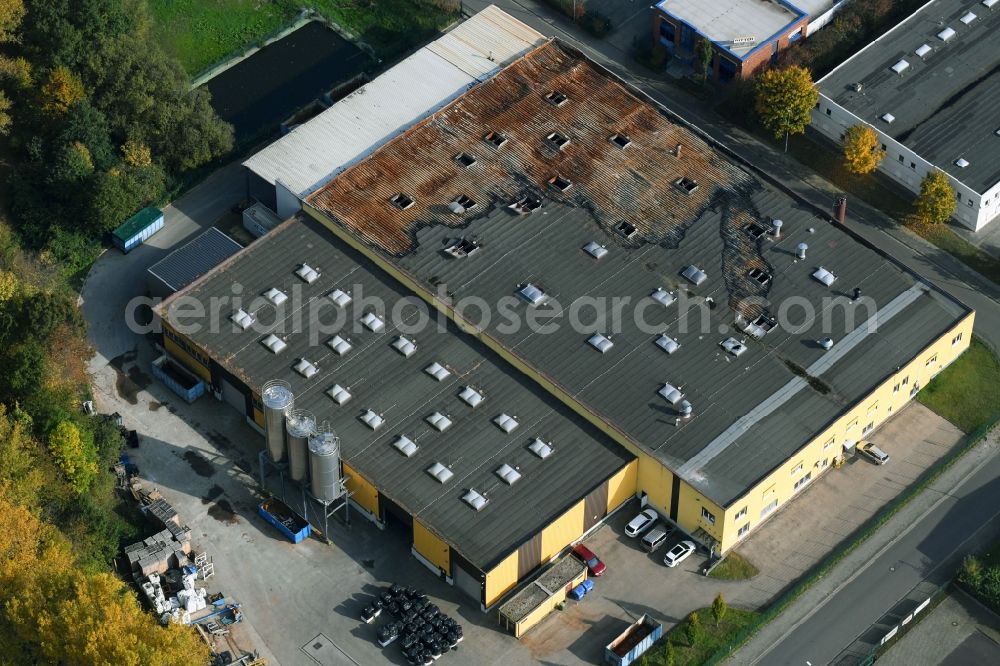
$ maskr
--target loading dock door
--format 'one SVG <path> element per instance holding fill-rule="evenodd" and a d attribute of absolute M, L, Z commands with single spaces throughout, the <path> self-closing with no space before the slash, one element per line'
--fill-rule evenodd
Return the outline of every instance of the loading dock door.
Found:
<path fill-rule="evenodd" d="M 608 493 L 608 485 L 606 481 L 585 498 L 583 531 L 587 532 L 607 516 Z"/>
<path fill-rule="evenodd" d="M 225 378 L 221 378 L 221 389 L 224 401 L 234 407 L 243 415 L 247 415 L 247 400 L 245 394 L 225 379 Z"/>
<path fill-rule="evenodd" d="M 482 604 L 482 584 L 479 579 L 477 574 L 473 574 L 465 570 L 466 569 L 453 559 L 452 564 L 452 576 L 455 587 L 476 601 Z"/>

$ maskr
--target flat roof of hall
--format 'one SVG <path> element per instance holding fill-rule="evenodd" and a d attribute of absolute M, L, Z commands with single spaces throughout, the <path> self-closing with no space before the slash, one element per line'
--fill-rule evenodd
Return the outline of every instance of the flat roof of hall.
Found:
<path fill-rule="evenodd" d="M 744 57 L 756 48 L 768 42 L 774 37 L 783 33 L 785 28 L 803 17 L 805 13 L 788 3 L 778 0 L 716 0 L 710 3 L 685 0 L 662 0 L 655 5 L 664 12 L 684 22 L 709 39 L 726 48 L 739 57 Z"/>
<path fill-rule="evenodd" d="M 967 0 L 939 0 L 928 4 L 817 82 L 821 92 L 838 104 L 981 194 L 1000 181 L 1000 127 L 995 104 L 1000 95 L 1000 50 L 996 42 L 1000 26 L 1000 4 Z M 960 158 L 969 163 L 964 168 L 955 164 Z M 884 119 L 886 113 L 893 117 L 891 124 Z"/>
<path fill-rule="evenodd" d="M 426 297 L 438 297 L 450 308 L 474 295 L 493 307 L 507 298 L 509 315 L 493 316 L 484 331 L 509 355 L 657 458 L 714 501 L 725 505 L 737 498 L 821 432 L 823 428 L 970 312 L 800 203 L 761 181 L 580 54 L 555 42 L 537 49 L 331 182 L 306 202 L 338 229 L 399 270 Z M 586 298 L 627 297 L 646 307 L 642 327 L 627 311 L 618 329 L 592 323 L 577 330 L 567 322 L 571 306 Z M 798 331 L 776 327 L 759 340 L 738 329 L 793 298 L 817 314 Z M 875 302 L 879 327 L 869 335 L 866 312 L 854 326 L 847 323 L 859 306 L 843 305 L 856 286 Z M 693 417 L 676 423 L 682 412 L 657 394 L 668 383 L 678 388 L 693 407 Z M 562 323 L 554 333 L 507 325 L 511 317 L 525 323 L 529 316 Z M 457 259 L 444 251 L 463 238 L 480 246 L 472 255 Z M 517 295 L 528 283 L 537 286 L 550 300 L 533 306 Z M 664 308 L 649 297 L 656 288 L 689 297 Z M 541 209 L 519 216 L 508 205 L 525 197 L 539 199 Z M 719 346 L 730 335 L 746 342 L 746 352 L 735 358 Z M 705 271 L 708 279 L 696 287 L 679 274 L 691 264 Z M 614 346 L 601 353 L 587 341 L 594 332 L 609 335 Z M 771 218 L 785 220 L 781 238 L 751 234 L 769 229 Z M 664 332 L 681 345 L 669 355 L 655 343 Z M 461 194 L 476 202 L 458 215 L 448 205 Z M 830 287 L 811 276 L 821 266 L 838 277 Z M 582 249 L 593 241 L 608 252 L 598 260 Z M 401 192 L 414 202 L 403 211 L 389 200 Z M 830 335 L 836 343 L 825 353 L 815 341 Z M 484 138 L 492 131 L 507 139 L 499 148 Z M 556 174 L 571 184 L 562 192 L 550 181 Z M 806 261 L 795 257 L 800 242 L 809 245 Z M 569 140 L 560 149 L 547 137 L 555 133 Z M 466 168 L 455 159 L 460 152 L 476 160 Z M 689 177 L 697 187 L 690 193 L 677 181 Z M 547 99 L 554 91 L 566 99 L 560 106 Z M 629 138 L 625 147 L 608 139 L 613 136 Z M 466 319 L 480 319 L 472 303 Z M 803 381 L 804 368 L 819 380 Z"/>
<path fill-rule="evenodd" d="M 450 322 L 439 329 L 435 320 L 424 330 L 402 334 L 416 345 L 410 357 L 393 347 L 402 330 L 395 325 L 412 325 L 420 318 L 419 300 L 315 220 L 304 216 L 287 221 L 160 306 L 161 315 L 176 328 L 188 322 L 169 307 L 183 295 L 211 307 L 213 299 L 242 294 L 242 307 L 256 322 L 244 331 L 228 320 L 237 305 L 224 301 L 220 326 L 184 333 L 222 367 L 258 392 L 269 379 L 285 379 L 291 384 L 296 408 L 311 410 L 319 421 L 328 419 L 340 437 L 343 459 L 392 501 L 438 534 L 473 565 L 486 570 L 598 487 L 635 457 L 515 370 L 473 337 L 459 334 Z M 471 488 L 485 495 L 489 503 L 478 513 L 460 499 Z M 552 455 L 543 460 L 527 449 L 536 436 L 552 446 Z M 377 332 L 364 327 L 358 319 L 369 312 L 379 312 L 385 326 Z M 484 399 L 475 409 L 458 397 L 465 386 L 472 386 Z M 259 296 L 274 287 L 290 299 L 280 309 Z M 454 476 L 443 484 L 426 472 L 435 462 L 446 466 Z M 496 470 L 506 463 L 522 476 L 511 486 L 499 478 Z M 520 423 L 509 435 L 492 421 L 504 412 Z M 319 368 L 308 380 L 292 369 L 303 357 Z M 275 332 L 288 347 L 274 354 L 261 342 Z M 393 446 L 402 434 L 418 447 L 410 458 Z M 352 301 L 342 309 L 327 296 L 339 288 L 352 295 Z M 353 347 L 341 356 L 327 344 L 337 334 Z M 367 409 L 385 420 L 375 431 L 360 420 Z M 305 263 L 320 274 L 309 284 L 294 273 Z M 438 411 L 452 423 L 440 432 L 426 420 Z M 351 397 L 340 406 L 327 391 L 339 384 Z M 437 362 L 449 372 L 440 382 L 425 370 Z M 365 306 L 367 298 L 385 306 Z"/>

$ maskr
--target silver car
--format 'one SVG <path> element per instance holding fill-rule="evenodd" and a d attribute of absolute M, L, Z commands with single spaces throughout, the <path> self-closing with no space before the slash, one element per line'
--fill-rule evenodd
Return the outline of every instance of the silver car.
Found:
<path fill-rule="evenodd" d="M 670 549 L 665 555 L 664 560 L 664 564 L 669 567 L 674 567 L 690 556 L 697 546 L 691 541 L 682 541 Z"/>
<path fill-rule="evenodd" d="M 890 458 L 888 454 L 880 448 L 869 442 L 865 442 L 858 445 L 858 452 L 862 455 L 878 465 L 886 464 Z"/>
<path fill-rule="evenodd" d="M 646 508 L 629 522 L 625 529 L 626 536 L 635 537 L 647 530 L 656 522 L 659 517 L 655 510 Z"/>

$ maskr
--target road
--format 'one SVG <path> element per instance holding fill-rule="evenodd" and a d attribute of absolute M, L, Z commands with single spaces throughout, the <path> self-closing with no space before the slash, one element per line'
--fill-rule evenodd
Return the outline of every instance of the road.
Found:
<path fill-rule="evenodd" d="M 801 623 L 749 663 L 775 666 L 830 663 L 855 638 L 863 634 L 913 588 L 924 580 L 939 586 L 948 581 L 963 556 L 978 549 L 1000 535 L 1000 456 L 988 457 L 986 464 L 951 492 L 940 496 L 939 502 L 877 557 L 856 571 L 855 577 L 825 602 L 813 608 L 813 613 L 800 619 Z"/>

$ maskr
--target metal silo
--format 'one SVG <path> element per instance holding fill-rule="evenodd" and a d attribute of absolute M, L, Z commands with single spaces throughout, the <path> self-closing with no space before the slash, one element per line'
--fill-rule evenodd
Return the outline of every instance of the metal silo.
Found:
<path fill-rule="evenodd" d="M 262 388 L 261 397 L 264 408 L 265 430 L 265 443 L 270 459 L 277 463 L 283 460 L 285 453 L 284 421 L 286 413 L 291 410 L 294 402 L 294 397 L 289 383 L 282 380 L 273 380 L 266 383 Z"/>
<path fill-rule="evenodd" d="M 316 431 L 316 418 L 310 411 L 295 409 L 288 412 L 285 419 L 287 434 L 287 441 L 289 472 L 291 478 L 296 481 L 301 481 L 305 479 L 308 468 L 308 440 Z"/>
<path fill-rule="evenodd" d="M 323 502 L 331 502 L 339 497 L 341 493 L 339 443 L 339 438 L 328 422 L 324 420 L 309 439 L 309 462 L 312 494 L 317 499 Z"/>

